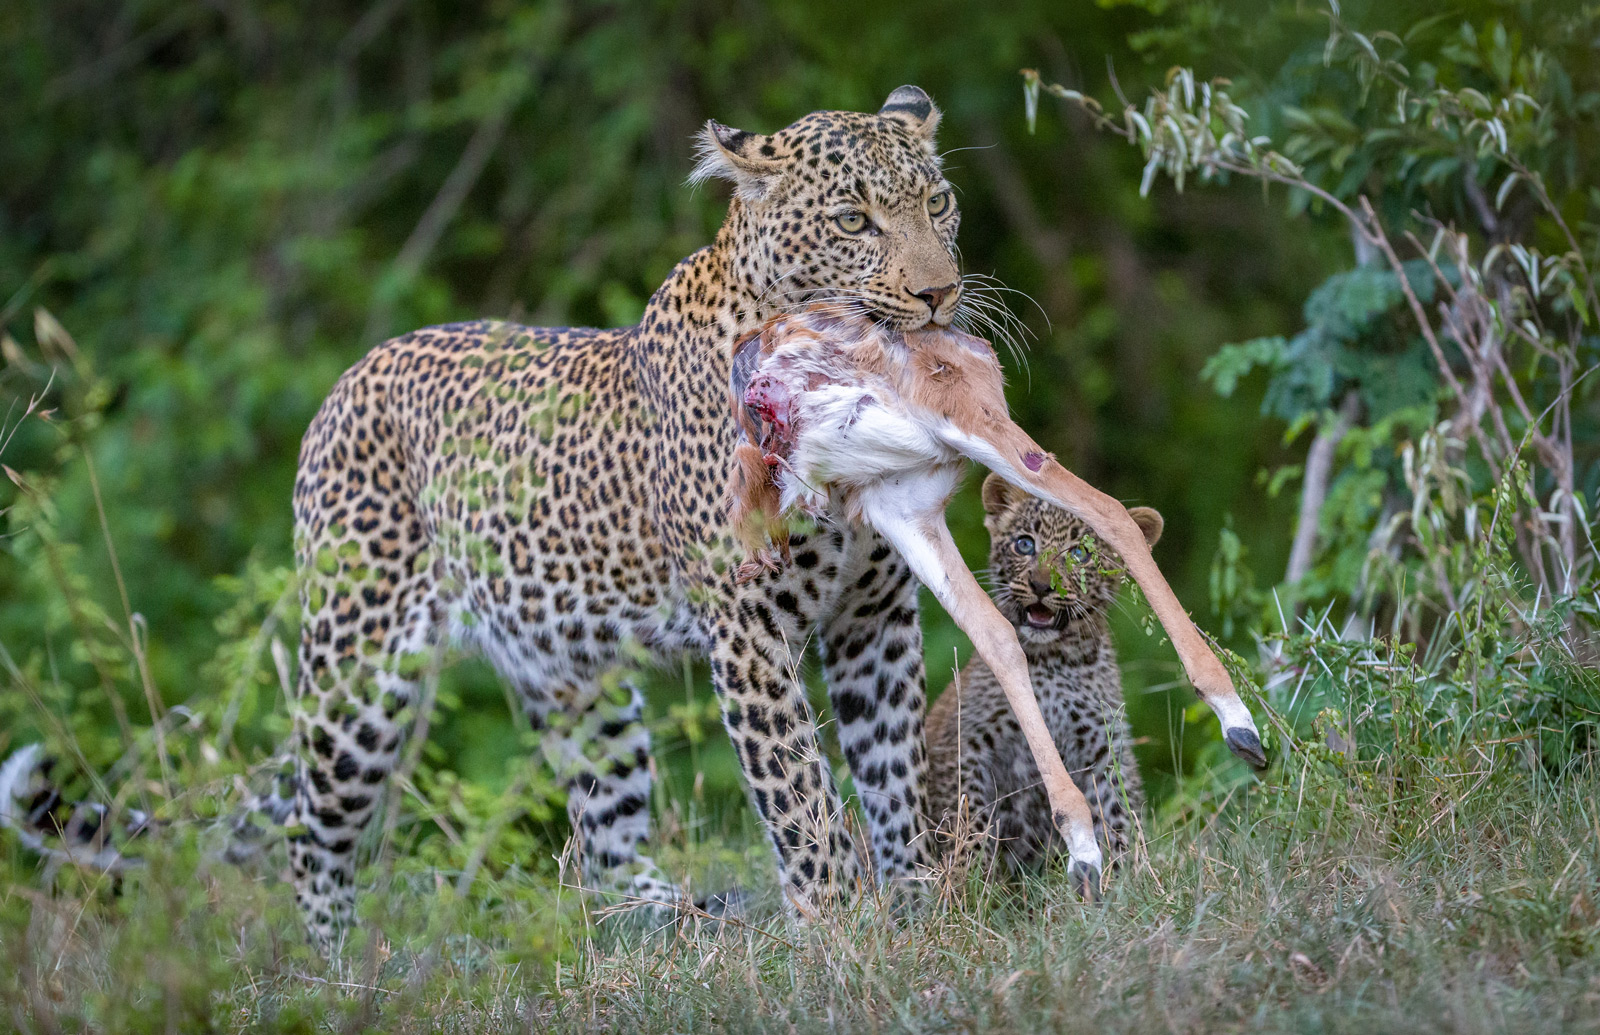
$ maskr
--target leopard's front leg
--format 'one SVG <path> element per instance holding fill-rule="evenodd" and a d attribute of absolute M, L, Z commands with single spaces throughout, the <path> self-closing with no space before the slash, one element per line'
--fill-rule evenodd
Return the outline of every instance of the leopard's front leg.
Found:
<path fill-rule="evenodd" d="M 926 876 L 932 856 L 925 834 L 927 806 L 927 756 L 924 734 L 926 692 L 921 630 L 916 602 L 919 585 L 910 569 L 882 537 L 863 531 L 869 545 L 864 565 L 840 598 L 835 614 L 821 629 L 824 667 L 841 745 L 867 820 L 877 879 L 885 887 Z"/>
<path fill-rule="evenodd" d="M 712 682 L 721 702 L 724 722 L 744 772 L 750 796 L 766 827 L 777 856 L 782 886 L 789 906 L 803 916 L 814 916 L 826 905 L 854 900 L 863 885 L 863 874 L 798 672 L 802 642 L 800 631 L 774 598 L 783 592 L 773 587 L 782 580 L 769 576 L 735 587 L 710 616 Z"/>

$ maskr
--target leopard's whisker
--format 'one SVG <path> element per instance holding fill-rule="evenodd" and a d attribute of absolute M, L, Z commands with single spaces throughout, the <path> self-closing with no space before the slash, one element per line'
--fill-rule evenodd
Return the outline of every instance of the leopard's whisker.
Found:
<path fill-rule="evenodd" d="M 955 323 L 988 332 L 985 336 L 1004 346 L 1013 360 L 1026 368 L 1025 342 L 1033 334 L 1007 307 L 988 295 L 986 285 L 978 284 L 969 292 L 965 288 L 957 304 Z"/>
<path fill-rule="evenodd" d="M 971 309 L 984 311 L 997 325 L 1002 323 L 1016 335 L 1020 341 L 1030 337 L 1032 333 L 1015 313 L 1006 306 L 994 295 L 989 287 L 980 284 L 975 286 L 968 295 L 964 290 L 963 299 Z"/>

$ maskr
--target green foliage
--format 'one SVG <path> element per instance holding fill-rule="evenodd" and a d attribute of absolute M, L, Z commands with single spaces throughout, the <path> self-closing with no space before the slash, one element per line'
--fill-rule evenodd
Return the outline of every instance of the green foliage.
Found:
<path fill-rule="evenodd" d="M 1513 531 L 1503 517 L 1507 492 L 1498 492 L 1501 512 L 1485 516 L 1485 525 L 1463 534 L 1450 513 L 1451 503 L 1423 487 L 1419 508 L 1404 517 L 1452 598 L 1452 609 L 1436 622 L 1428 592 L 1405 586 L 1415 575 L 1398 560 L 1380 567 L 1374 577 L 1385 583 L 1395 604 L 1386 635 L 1352 636 L 1325 613 L 1295 629 L 1268 635 L 1263 646 L 1276 663 L 1277 681 L 1267 693 L 1279 713 L 1333 745 L 1342 763 L 1366 772 L 1385 770 L 1393 781 L 1411 787 L 1439 781 L 1441 768 L 1455 771 L 1480 766 L 1484 773 L 1510 780 L 1542 775 L 1561 781 L 1574 767 L 1590 765 L 1600 740 L 1600 671 L 1572 652 L 1572 622 L 1592 628 L 1600 614 L 1594 600 L 1570 599 L 1546 607 L 1525 599 L 1526 574 L 1518 568 Z"/>
<path fill-rule="evenodd" d="M 1086 94 L 1023 71 L 1029 123 L 1043 94 L 1061 97 L 1140 150 L 1145 194 L 1164 175 L 1181 191 L 1187 181 L 1244 177 L 1290 187 L 1290 209 L 1342 222 L 1356 247 L 1357 266 L 1330 276 L 1308 297 L 1299 334 L 1262 336 L 1220 348 L 1201 373 L 1226 398 L 1265 372 L 1262 412 L 1288 425 L 1287 441 L 1315 428 L 1306 462 L 1263 476 L 1271 494 L 1302 478 L 1302 519 L 1285 584 L 1269 592 L 1256 586 L 1242 538 L 1225 527 L 1212 563 L 1211 597 L 1226 634 L 1239 620 L 1255 629 L 1270 700 L 1284 717 L 1283 736 L 1314 735 L 1374 788 L 1373 773 L 1409 788 L 1439 782 L 1442 768 L 1561 774 L 1592 753 L 1600 686 L 1593 666 L 1600 627 L 1594 601 L 1600 562 L 1587 517 L 1600 493 L 1594 374 L 1600 363 L 1593 257 L 1600 256 L 1599 200 L 1580 172 L 1598 142 L 1600 79 L 1566 34 L 1592 31 L 1600 14 L 1511 5 L 1451 14 L 1332 5 L 1319 68 L 1291 56 L 1276 75 L 1205 81 L 1187 67 L 1171 67 L 1162 88 L 1112 114 Z M 1177 16 L 1193 36 L 1145 35 L 1136 46 L 1180 50 L 1196 60 L 1235 55 L 1241 38 L 1214 33 L 1222 24 L 1258 41 L 1269 25 L 1293 18 L 1288 5 L 1266 3 L 1250 28 L 1215 5 L 1192 5 Z M 1287 132 L 1282 152 L 1269 135 L 1247 131 L 1253 101 Z"/>
<path fill-rule="evenodd" d="M 1442 415 L 1440 464 L 1459 478 L 1461 492 L 1488 508 L 1499 487 L 1527 486 L 1511 504 L 1521 570 L 1546 602 L 1583 599 L 1595 574 L 1594 546 L 1581 535 L 1600 486 L 1592 373 L 1600 354 L 1592 323 L 1600 311 L 1590 257 L 1600 254 L 1600 233 L 1591 214 L 1598 201 L 1578 170 L 1597 144 L 1600 86 L 1593 63 L 1571 52 L 1572 32 L 1592 31 L 1599 14 L 1514 6 L 1472 16 L 1361 11 L 1380 26 L 1357 27 L 1356 13 L 1333 5 L 1320 74 L 1295 66 L 1302 102 L 1282 107 L 1289 132 L 1281 153 L 1268 135 L 1246 133 L 1248 93 L 1282 103 L 1281 95 L 1257 85 L 1201 81 L 1187 68 L 1174 68 L 1141 107 L 1126 102 L 1119 120 L 1082 92 L 1045 84 L 1036 72 L 1025 72 L 1031 116 L 1041 90 L 1074 102 L 1103 127 L 1136 144 L 1145 157 L 1143 192 L 1163 173 L 1181 190 L 1188 174 L 1207 179 L 1241 176 L 1290 187 L 1293 209 L 1310 202 L 1347 225 L 1360 265 L 1330 277 L 1307 300 L 1301 333 L 1223 346 L 1204 373 L 1227 396 L 1257 367 L 1268 371 L 1263 411 L 1288 423 L 1291 434 L 1311 425 L 1319 429 L 1304 474 L 1302 523 L 1288 577 L 1298 601 L 1352 599 L 1358 620 L 1387 606 L 1371 580 L 1389 558 L 1406 556 L 1410 576 L 1439 585 L 1439 605 L 1453 612 L 1457 595 L 1438 573 L 1437 525 L 1396 539 L 1400 509 L 1421 510 L 1407 465 L 1421 433 Z M 1564 650 L 1584 655 L 1594 630 L 1574 624 Z M 1319 542 L 1322 564 L 1307 563 Z"/>
<path fill-rule="evenodd" d="M 1348 392 L 1356 392 L 1370 421 L 1379 421 L 1398 410 L 1431 403 L 1438 385 L 1426 344 L 1419 335 L 1405 334 L 1399 320 L 1406 300 L 1397 275 L 1386 269 L 1365 266 L 1329 276 L 1308 298 L 1303 315 L 1306 327 L 1287 341 L 1281 337 L 1258 338 L 1244 343 L 1223 345 L 1200 372 L 1222 395 L 1231 395 L 1240 379 L 1259 367 L 1270 371 L 1262 412 L 1292 424 L 1307 416 L 1332 411 Z M 1433 274 L 1424 260 L 1404 263 L 1405 276 L 1418 300 L 1426 306 L 1434 301 Z"/>
<path fill-rule="evenodd" d="M 1103 1030 L 1553 1030 L 1586 1018 L 1596 980 L 1596 548 L 1588 534 L 1600 479 L 1596 391 L 1600 198 L 1591 187 L 1600 101 L 1592 9 L 1474 0 L 1443 13 L 1421 0 L 1315 8 L 1285 0 L 932 10 L 915 31 L 893 10 L 775 2 L 731 22 L 706 5 L 220 5 L 147 0 L 115 9 L 31 0 L 0 8 L 0 86 L 22 103 L 0 106 L 0 391 L 5 392 L 0 554 L 0 749 L 43 735 L 97 798 L 163 819 L 121 882 L 67 868 L 42 876 L 8 834 L 0 855 L 0 995 L 19 1028 L 242 1030 L 620 1028 Z M 427 322 L 485 314 L 546 323 L 628 323 L 672 263 L 710 238 L 723 199 L 682 189 L 692 132 L 706 116 L 767 130 L 815 107 L 869 108 L 907 79 L 929 87 L 947 110 L 941 137 L 964 209 L 964 262 L 1038 298 L 1037 340 L 1010 391 L 1018 419 L 1092 481 L 1167 515 L 1160 559 L 1184 600 L 1209 598 L 1228 659 L 1280 763 L 1258 782 L 1225 753 L 1209 710 L 1173 692 L 1171 654 L 1135 598 L 1116 623 L 1141 759 L 1157 793 L 1144 848 L 1087 909 L 1050 873 L 1014 894 L 984 882 L 901 924 L 870 914 L 787 928 L 702 668 L 652 676 L 660 860 L 702 890 L 755 889 L 748 923 L 643 933 L 595 916 L 575 893 L 559 783 L 484 666 L 419 656 L 427 724 L 366 847 L 364 930 L 325 968 L 301 945 L 288 891 L 214 862 L 215 826 L 289 728 L 283 700 L 296 632 L 288 505 L 297 438 L 338 373 L 382 336 Z M 926 649 L 934 689 L 966 645 L 932 612 Z M 987 554 L 975 492 L 949 514 L 969 562 Z M 1309 546 L 1304 572 L 1276 578 L 1296 532 Z M 1102 89 L 1073 75 L 1110 55 L 1116 77 Z M 1037 115 L 1045 93 L 1075 101 L 1065 122 Z M 1014 68 L 1045 61 L 1017 111 Z M 1295 530 L 1290 486 L 1317 517 Z M 1108 114 L 1091 96 L 1145 96 Z"/>
<path fill-rule="evenodd" d="M 1223 637 L 1231 637 L 1241 611 L 1252 617 L 1259 609 L 1260 603 L 1253 572 L 1249 564 L 1248 550 L 1229 522 L 1219 534 L 1217 548 L 1212 561 L 1209 586 L 1212 613 L 1221 619 Z"/>

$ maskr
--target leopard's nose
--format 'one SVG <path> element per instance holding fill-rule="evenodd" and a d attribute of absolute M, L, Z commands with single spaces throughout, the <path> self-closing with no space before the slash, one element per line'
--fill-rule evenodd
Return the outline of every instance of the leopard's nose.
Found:
<path fill-rule="evenodd" d="M 1030 586 L 1038 600 L 1043 600 L 1052 592 L 1052 585 L 1048 579 L 1042 580 L 1037 574 L 1030 578 Z"/>
<path fill-rule="evenodd" d="M 959 282 L 953 282 L 941 287 L 932 287 L 914 291 L 907 290 L 917 298 L 922 300 L 930 307 L 930 313 L 937 313 L 945 300 L 958 290 Z"/>

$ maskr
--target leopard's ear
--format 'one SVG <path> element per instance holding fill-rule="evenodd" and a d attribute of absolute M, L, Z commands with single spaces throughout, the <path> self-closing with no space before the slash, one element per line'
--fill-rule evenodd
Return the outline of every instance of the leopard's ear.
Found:
<path fill-rule="evenodd" d="M 877 114 L 899 121 L 915 134 L 925 140 L 931 148 L 942 114 L 925 91 L 915 85 L 905 85 L 893 90 Z"/>
<path fill-rule="evenodd" d="M 1164 519 L 1154 508 L 1142 507 L 1128 508 L 1128 513 L 1143 532 L 1144 537 L 1148 546 L 1153 547 L 1160 540 L 1164 527 Z"/>
<path fill-rule="evenodd" d="M 1018 491 L 999 475 L 990 472 L 982 484 L 981 496 L 985 512 L 990 517 L 997 517 L 1009 509 L 1018 497 Z"/>
<path fill-rule="evenodd" d="M 784 162 L 777 157 L 770 137 L 732 128 L 710 120 L 697 136 L 698 162 L 687 179 L 691 186 L 712 178 L 726 179 L 734 183 L 737 196 L 748 201 L 759 200 L 765 196 L 784 168 Z"/>

